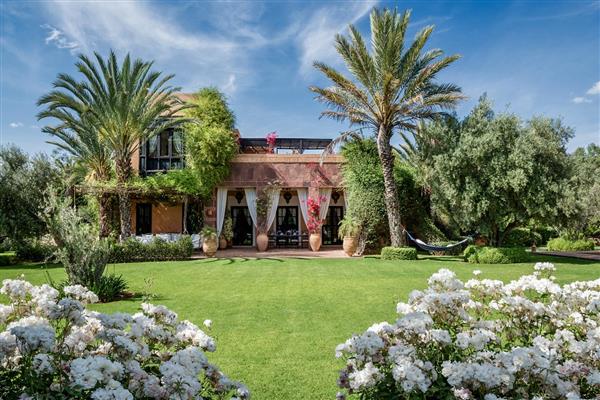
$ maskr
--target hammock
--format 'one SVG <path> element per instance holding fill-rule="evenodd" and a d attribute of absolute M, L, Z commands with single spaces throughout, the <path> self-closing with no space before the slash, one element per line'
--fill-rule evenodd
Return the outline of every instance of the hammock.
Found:
<path fill-rule="evenodd" d="M 437 246 L 425 243 L 419 239 L 414 238 L 408 231 L 404 230 L 410 240 L 414 242 L 418 247 L 426 251 L 431 252 L 443 252 L 448 251 L 461 246 L 470 241 L 474 239 L 470 236 L 463 240 L 457 243 L 451 244 L 444 246 Z"/>

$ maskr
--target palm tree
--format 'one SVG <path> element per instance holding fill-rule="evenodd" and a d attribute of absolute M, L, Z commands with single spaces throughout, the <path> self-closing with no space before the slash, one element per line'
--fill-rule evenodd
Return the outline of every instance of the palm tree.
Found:
<path fill-rule="evenodd" d="M 38 120 L 46 118 L 55 118 L 59 124 L 52 126 L 45 126 L 42 131 L 56 137 L 58 141 L 48 141 L 48 142 L 67 152 L 81 165 L 85 167 L 87 173 L 86 180 L 92 182 L 106 182 L 111 177 L 112 165 L 109 150 L 102 144 L 98 131 L 94 126 L 87 111 L 91 104 L 91 99 L 87 97 L 84 87 L 76 82 L 68 75 L 60 74 L 54 84 L 55 90 L 41 97 L 37 102 L 38 106 L 46 105 L 45 109 L 38 114 Z M 107 237 L 110 233 L 109 215 L 111 214 L 111 195 L 103 192 L 99 197 L 99 214 L 100 236 Z"/>
<path fill-rule="evenodd" d="M 349 39 L 339 34 L 335 39 L 335 47 L 355 80 L 347 78 L 335 69 L 321 62 L 315 62 L 314 66 L 332 82 L 332 87 L 322 88 L 313 86 L 309 89 L 315 93 L 318 101 L 325 103 L 329 107 L 320 116 L 349 122 L 351 126 L 366 127 L 372 129 L 375 135 L 384 176 L 386 209 L 388 216 L 391 242 L 394 247 L 404 245 L 397 189 L 393 175 L 394 157 L 390 141 L 394 133 L 398 133 L 404 142 L 408 142 L 419 121 L 437 118 L 453 107 L 463 98 L 458 87 L 452 84 L 435 83 L 437 73 L 458 59 L 458 55 L 443 57 L 443 52 L 438 49 L 422 51 L 435 27 L 429 26 L 420 31 L 411 45 L 405 49 L 405 36 L 410 17 L 410 10 L 400 15 L 397 11 L 373 9 L 370 16 L 371 28 L 371 51 L 369 51 L 363 38 L 355 26 L 349 25 Z"/>
<path fill-rule="evenodd" d="M 137 59 L 133 62 L 128 53 L 121 64 L 112 50 L 107 59 L 103 59 L 98 53 L 94 53 L 95 61 L 81 54 L 76 66 L 85 79 L 77 84 L 82 93 L 81 97 L 89 101 L 89 107 L 85 110 L 98 134 L 101 144 L 107 148 L 114 162 L 119 202 L 121 238 L 124 239 L 131 235 L 131 203 L 128 183 L 133 176 L 132 157 L 139 148 L 139 144 L 146 139 L 178 125 L 185 120 L 174 117 L 186 106 L 174 95 L 180 88 L 167 85 L 174 75 L 163 75 L 157 71 L 152 71 L 153 62 L 148 62 Z"/>

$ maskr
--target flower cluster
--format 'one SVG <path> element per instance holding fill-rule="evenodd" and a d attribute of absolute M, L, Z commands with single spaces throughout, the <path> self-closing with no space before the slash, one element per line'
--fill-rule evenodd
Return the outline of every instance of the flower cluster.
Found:
<path fill-rule="evenodd" d="M 277 138 L 277 133 L 275 131 L 268 133 L 266 136 L 266 141 L 269 147 L 270 152 L 273 152 L 273 149 L 275 146 Z"/>
<path fill-rule="evenodd" d="M 310 197 L 306 200 L 308 218 L 307 222 L 307 226 L 309 233 L 314 234 L 321 234 L 321 227 L 323 222 L 320 217 L 321 202 L 325 201 L 325 196 L 320 196 L 316 198 Z"/>
<path fill-rule="evenodd" d="M 213 352 L 217 348 L 214 339 L 190 321 L 179 319 L 176 313 L 163 306 L 142 303 L 141 312 L 131 315 L 123 313 L 104 314 L 85 309 L 87 304 L 98 301 L 97 296 L 83 286 L 77 285 L 64 287 L 62 295 L 49 285 L 35 286 L 24 280 L 4 280 L 0 292 L 10 298 L 10 304 L 0 306 L 0 399 L 75 398 L 102 400 L 133 399 L 249 399 L 249 392 L 242 384 L 232 381 L 207 360 L 206 352 Z M 206 320 L 204 326 L 210 328 L 212 321 Z"/>
<path fill-rule="evenodd" d="M 361 399 L 395 398 L 412 399 L 483 399 L 488 400 L 511 399 L 600 399 L 600 280 L 559 285 L 551 274 L 556 270 L 553 264 L 540 262 L 534 266 L 535 273 L 506 284 L 501 281 L 481 278 L 481 271 L 476 271 L 475 278 L 465 282 L 458 280 L 453 272 L 443 268 L 429 278 L 427 290 L 411 292 L 407 303 L 398 303 L 399 320 L 392 324 L 385 322 L 373 325 L 363 334 L 354 336 L 336 348 L 336 356 L 346 359 L 346 367 L 341 371 L 338 385 L 345 391 L 338 393 L 338 399 L 344 399 L 347 394 L 358 394 Z"/>

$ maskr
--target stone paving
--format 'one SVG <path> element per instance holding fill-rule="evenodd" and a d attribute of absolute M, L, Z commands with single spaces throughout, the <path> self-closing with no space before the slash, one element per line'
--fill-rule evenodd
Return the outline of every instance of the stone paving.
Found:
<path fill-rule="evenodd" d="M 563 257 L 577 258 L 580 259 L 596 261 L 600 261 L 600 251 L 597 250 L 593 251 L 583 251 L 567 252 L 545 251 L 539 251 L 535 254 Z"/>
<path fill-rule="evenodd" d="M 254 247 L 235 247 L 217 251 L 216 258 L 284 258 L 288 257 L 293 258 L 348 258 L 348 257 L 339 246 L 323 246 L 318 252 L 314 252 L 306 248 L 299 249 L 289 248 L 280 248 L 270 249 L 265 252 L 258 252 Z M 206 258 L 202 252 L 193 254 L 192 258 L 197 259 Z"/>

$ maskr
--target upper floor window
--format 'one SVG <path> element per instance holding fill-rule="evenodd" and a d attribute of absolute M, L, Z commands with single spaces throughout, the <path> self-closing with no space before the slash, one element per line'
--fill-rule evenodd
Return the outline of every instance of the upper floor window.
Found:
<path fill-rule="evenodd" d="M 140 149 L 140 171 L 144 173 L 149 173 L 183 168 L 183 139 L 181 131 L 172 130 L 162 131 L 159 135 L 150 138 L 144 142 Z"/>

